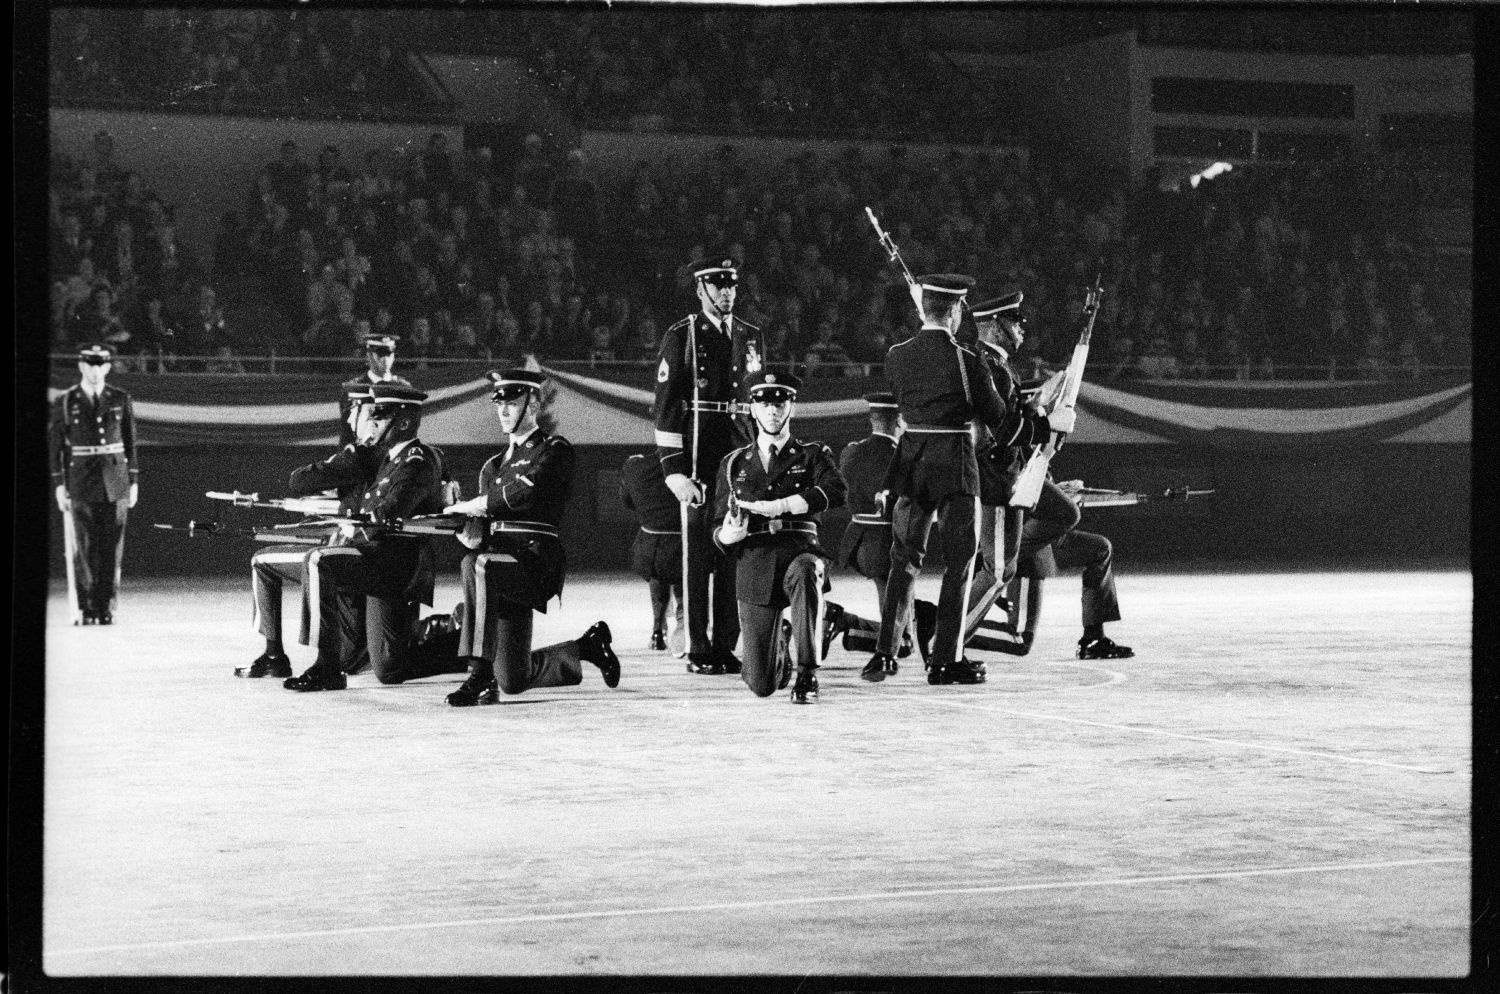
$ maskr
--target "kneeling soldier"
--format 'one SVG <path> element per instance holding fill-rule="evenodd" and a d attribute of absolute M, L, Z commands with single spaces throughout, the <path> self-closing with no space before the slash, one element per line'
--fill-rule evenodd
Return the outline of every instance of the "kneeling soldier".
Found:
<path fill-rule="evenodd" d="M 306 575 L 307 593 L 317 625 L 315 663 L 304 674 L 284 681 L 285 688 L 302 692 L 340 690 L 347 686 L 346 674 L 366 650 L 378 681 L 389 684 L 453 671 L 453 661 L 421 651 L 416 645 L 416 623 L 420 603 L 431 603 L 435 568 L 428 539 L 388 528 L 413 514 L 434 513 L 441 509 L 441 469 L 437 454 L 417 438 L 425 393 L 410 387 L 384 383 L 372 385 L 368 410 L 360 425 L 360 444 L 345 447 L 327 459 L 292 472 L 287 493 L 306 497 L 330 488 L 352 488 L 346 507 L 369 523 L 350 526 L 342 541 L 318 548 L 308 555 Z M 364 625 L 357 625 L 357 604 L 364 601 Z"/>
<path fill-rule="evenodd" d="M 513 695 L 535 687 L 571 686 L 582 682 L 581 659 L 598 666 L 608 687 L 618 686 L 621 665 L 612 650 L 609 626 L 600 620 L 580 638 L 532 651 L 533 611 L 545 611 L 548 600 L 562 592 L 567 563 L 558 530 L 572 486 L 576 458 L 567 439 L 540 430 L 537 421 L 544 378 L 540 373 L 520 368 L 490 374 L 500 427 L 511 438 L 505 453 L 490 458 L 480 472 L 478 497 L 449 505 L 444 512 L 473 517 L 463 540 L 475 550 L 464 558 L 461 568 L 464 597 L 459 654 L 472 659 L 467 680 L 446 699 L 454 707 L 496 704 L 500 691 Z"/>
<path fill-rule="evenodd" d="M 798 704 L 813 703 L 819 690 L 815 671 L 820 664 L 823 603 L 829 554 L 818 546 L 818 515 L 845 502 L 846 487 L 828 447 L 820 443 L 807 443 L 791 438 L 792 402 L 801 383 L 795 376 L 760 373 L 750 380 L 751 415 L 758 431 L 754 443 L 731 452 L 721 463 L 716 490 L 716 517 L 723 522 L 714 532 L 715 541 L 735 563 L 737 600 L 744 655 L 742 678 L 758 696 L 767 696 L 790 681 L 793 663 L 798 671 L 791 699 Z M 782 613 L 790 606 L 790 659 L 775 651 Z"/>

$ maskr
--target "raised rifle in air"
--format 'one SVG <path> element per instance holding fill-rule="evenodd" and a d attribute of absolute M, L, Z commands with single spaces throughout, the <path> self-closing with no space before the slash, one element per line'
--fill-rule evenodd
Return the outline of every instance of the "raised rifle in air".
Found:
<path fill-rule="evenodd" d="M 1059 482 L 1058 488 L 1082 507 L 1130 506 L 1144 503 L 1161 502 L 1184 502 L 1209 496 L 1217 492 L 1212 489 L 1193 489 L 1186 487 L 1170 488 L 1159 494 L 1152 494 L 1086 487 L 1079 479 Z"/>

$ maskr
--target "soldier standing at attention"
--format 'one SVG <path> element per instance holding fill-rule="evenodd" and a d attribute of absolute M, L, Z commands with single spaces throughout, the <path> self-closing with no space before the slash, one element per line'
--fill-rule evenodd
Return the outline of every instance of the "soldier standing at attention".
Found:
<path fill-rule="evenodd" d="M 618 686 L 621 666 L 611 648 L 611 631 L 603 620 L 590 627 L 580 638 L 535 650 L 531 648 L 534 611 L 545 611 L 548 600 L 562 593 L 567 563 L 558 531 L 572 489 L 575 461 L 573 447 L 564 437 L 544 432 L 537 424 L 544 378 L 540 372 L 514 368 L 490 374 L 499 423 L 509 440 L 506 450 L 487 461 L 480 471 L 478 497 L 448 505 L 443 512 L 473 518 L 461 541 L 475 550 L 462 560 L 463 612 L 458 653 L 472 660 L 465 682 L 445 699 L 453 708 L 496 704 L 500 693 L 515 694 L 537 687 L 573 686 L 582 682 L 581 660 L 599 667 L 607 687 Z"/>
<path fill-rule="evenodd" d="M 679 502 L 679 525 L 683 538 L 683 587 L 688 628 L 688 672 L 702 674 L 740 673 L 741 663 L 733 654 L 739 633 L 733 570 L 723 567 L 723 558 L 710 539 L 716 470 L 725 455 L 750 441 L 750 430 L 741 413 L 744 379 L 762 372 L 766 346 L 760 329 L 733 316 L 739 270 L 733 258 L 722 255 L 699 260 L 691 266 L 700 310 L 672 325 L 664 332 L 656 380 L 654 410 L 657 451 L 667 486 Z"/>
<path fill-rule="evenodd" d="M 399 336 L 391 334 L 372 333 L 365 335 L 364 340 L 367 369 L 365 373 L 342 384 L 343 391 L 339 403 L 340 432 L 339 445 L 353 444 L 355 437 L 350 411 L 355 396 L 377 383 L 394 384 L 407 387 L 413 386 L 408 380 L 392 373 Z"/>
<path fill-rule="evenodd" d="M 128 510 L 137 504 L 139 490 L 133 410 L 130 395 L 106 384 L 114 353 L 106 344 L 89 344 L 77 351 L 80 381 L 53 402 L 49 435 L 51 472 L 57 504 L 64 517 L 65 534 L 69 535 L 69 579 L 74 623 L 108 625 L 113 622 Z"/>
<path fill-rule="evenodd" d="M 740 626 L 744 639 L 743 678 L 757 696 L 766 697 L 789 682 L 794 665 L 797 673 L 791 696 L 793 703 L 811 704 L 818 695 L 816 672 L 821 662 L 822 610 L 828 555 L 818 544 L 818 517 L 823 511 L 843 505 L 847 491 L 829 449 L 821 443 L 800 441 L 791 436 L 792 402 L 801 383 L 796 377 L 765 372 L 752 378 L 750 388 L 752 417 L 758 429 L 755 442 L 725 456 L 718 475 L 715 515 L 722 522 L 713 536 L 735 567 Z M 776 652 L 782 614 L 790 608 L 790 658 Z"/>
<path fill-rule="evenodd" d="M 940 524 L 944 568 L 928 678 L 930 684 L 983 683 L 986 669 L 958 655 L 978 538 L 979 481 L 973 430 L 976 419 L 999 438 L 1007 412 L 978 356 L 955 341 L 964 298 L 975 281 L 966 275 L 941 274 L 919 277 L 923 326 L 915 336 L 890 348 L 885 369 L 906 426 L 888 475 L 889 490 L 896 499 L 892 524 L 891 561 L 877 649 L 861 675 L 867 679 L 879 672 L 895 673 L 897 638 L 911 620 L 914 581 L 925 559 L 929 534 L 934 519 Z"/>

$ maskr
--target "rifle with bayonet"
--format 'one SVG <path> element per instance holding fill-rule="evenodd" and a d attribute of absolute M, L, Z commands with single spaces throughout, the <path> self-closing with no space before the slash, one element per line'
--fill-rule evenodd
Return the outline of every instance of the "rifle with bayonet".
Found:
<path fill-rule="evenodd" d="M 1159 494 L 1152 494 L 1086 487 L 1078 479 L 1057 483 L 1059 489 L 1081 506 L 1088 507 L 1132 506 L 1138 504 L 1158 502 L 1184 502 L 1209 496 L 1217 492 L 1212 489 L 1197 490 L 1186 487 L 1170 488 Z"/>
<path fill-rule="evenodd" d="M 1033 403 L 1043 414 L 1065 416 L 1070 431 L 1089 349 L 1091 335 L 1103 292 L 1101 272 L 1088 292 L 1084 307 L 1087 318 L 1067 368 L 1041 387 Z M 1060 433 L 1054 433 L 1054 437 L 1032 451 L 1012 491 L 1010 506 L 1029 508 L 1035 507 L 1048 471 L 1051 459 L 1061 445 Z"/>

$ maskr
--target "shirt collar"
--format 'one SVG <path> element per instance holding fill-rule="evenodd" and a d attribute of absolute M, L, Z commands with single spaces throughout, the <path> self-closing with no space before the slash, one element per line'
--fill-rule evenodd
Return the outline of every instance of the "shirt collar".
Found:
<path fill-rule="evenodd" d="M 387 458 L 388 461 L 393 461 L 411 445 L 416 439 L 409 439 L 392 446 L 388 453 Z"/>
<path fill-rule="evenodd" d="M 539 430 L 539 424 L 522 435 L 512 435 L 510 441 L 510 447 L 507 452 L 512 452 L 521 446 L 522 444 Z"/>
<path fill-rule="evenodd" d="M 900 441 L 897 436 L 888 433 L 878 432 L 872 432 L 872 435 L 887 438 L 894 442 Z"/>
<path fill-rule="evenodd" d="M 722 333 L 729 333 L 725 326 L 731 321 L 732 315 L 726 316 L 721 320 L 717 320 L 711 316 L 705 311 L 699 311 L 716 329 Z"/>
<path fill-rule="evenodd" d="M 762 454 L 767 454 L 772 445 L 778 450 L 783 450 L 790 439 L 789 423 L 783 425 L 782 431 L 776 436 L 768 436 L 761 430 L 757 435 L 757 449 Z"/>

